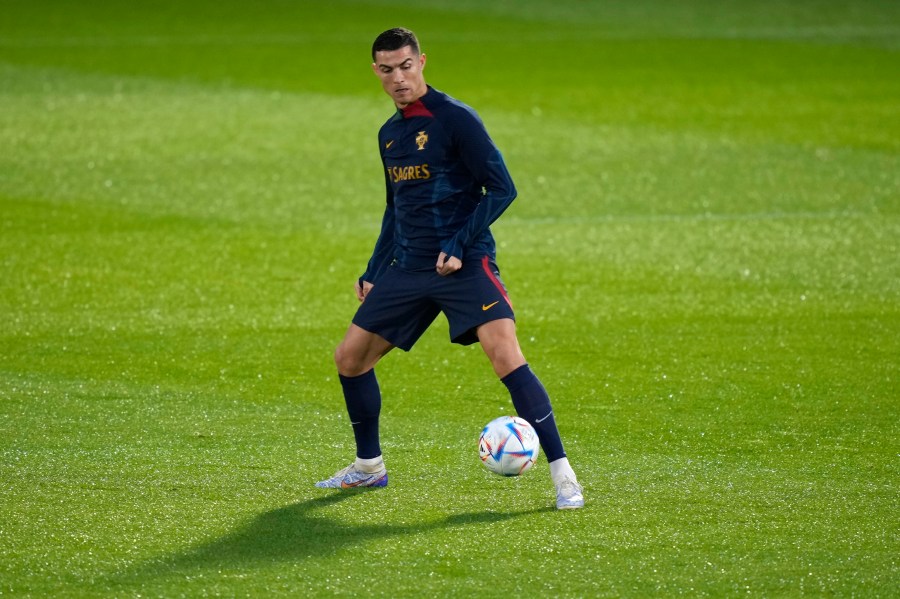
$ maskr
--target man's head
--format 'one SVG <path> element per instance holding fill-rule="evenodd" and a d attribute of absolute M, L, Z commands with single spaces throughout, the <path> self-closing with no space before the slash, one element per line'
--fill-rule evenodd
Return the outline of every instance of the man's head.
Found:
<path fill-rule="evenodd" d="M 416 35 L 410 30 L 402 27 L 398 27 L 386 31 L 380 34 L 375 40 L 372 47 L 372 58 L 375 62 L 377 52 L 398 50 L 409 45 L 412 51 L 417 56 L 420 52 L 420 47 Z"/>
<path fill-rule="evenodd" d="M 427 87 L 423 75 L 426 59 L 425 54 L 421 53 L 418 41 L 414 33 L 406 28 L 395 28 L 379 34 L 372 46 L 373 70 L 380 80 L 385 91 L 393 100 L 398 108 L 402 108 L 414 102 L 427 92 Z"/>

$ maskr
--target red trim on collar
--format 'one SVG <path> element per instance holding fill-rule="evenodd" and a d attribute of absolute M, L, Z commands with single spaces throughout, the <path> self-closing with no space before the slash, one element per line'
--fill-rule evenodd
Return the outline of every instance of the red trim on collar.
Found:
<path fill-rule="evenodd" d="M 432 117 L 434 116 L 425 106 L 420 99 L 412 103 L 401 109 L 404 118 L 410 118 L 418 116 L 427 117 Z"/>

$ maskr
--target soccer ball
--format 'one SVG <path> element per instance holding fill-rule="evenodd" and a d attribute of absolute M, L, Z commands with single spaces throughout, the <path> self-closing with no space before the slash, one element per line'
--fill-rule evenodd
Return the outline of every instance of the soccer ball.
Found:
<path fill-rule="evenodd" d="M 481 461 L 489 471 L 502 476 L 517 476 L 531 468 L 539 456 L 539 440 L 535 430 L 527 421 L 519 417 L 503 416 L 488 423 L 481 432 L 479 443 L 479 453 Z"/>

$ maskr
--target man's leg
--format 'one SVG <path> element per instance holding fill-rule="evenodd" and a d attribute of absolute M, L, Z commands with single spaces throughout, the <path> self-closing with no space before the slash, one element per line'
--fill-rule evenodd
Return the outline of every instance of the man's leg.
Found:
<path fill-rule="evenodd" d="M 375 374 L 374 367 L 379 360 L 394 347 L 379 335 L 366 331 L 355 324 L 351 324 L 343 340 L 335 352 L 335 360 L 357 446 L 357 457 L 361 459 L 372 459 L 381 456 L 378 427 L 381 407 L 380 389 Z"/>
<path fill-rule="evenodd" d="M 535 429 L 550 466 L 551 476 L 557 488 L 557 505 L 563 509 L 583 506 L 581 487 L 577 484 L 575 474 L 568 461 L 555 420 L 549 396 L 541 382 L 529 367 L 519 345 L 513 320 L 504 318 L 488 322 L 477 329 L 479 340 L 497 375 L 509 390 L 517 414 L 529 422 Z"/>
<path fill-rule="evenodd" d="M 334 356 L 356 444 L 356 459 L 352 465 L 335 474 L 332 478 L 316 483 L 320 487 L 386 486 L 387 475 L 382 458 L 379 437 L 379 418 L 381 407 L 381 395 L 374 368 L 378 361 L 394 347 L 381 336 L 366 331 L 355 324 L 351 324 L 343 340 L 336 350 Z"/>
<path fill-rule="evenodd" d="M 518 415 L 527 420 L 536 429 L 547 459 L 551 463 L 566 456 L 553 414 L 550 399 L 543 385 L 529 367 L 519 345 L 516 334 L 514 321 L 510 319 L 500 319 L 483 324 L 478 330 L 479 340 L 497 375 L 507 387 Z"/>

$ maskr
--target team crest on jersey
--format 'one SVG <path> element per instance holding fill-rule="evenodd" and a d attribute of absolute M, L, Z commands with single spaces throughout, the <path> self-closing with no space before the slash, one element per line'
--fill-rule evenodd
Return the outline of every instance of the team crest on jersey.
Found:
<path fill-rule="evenodd" d="M 415 142 L 418 146 L 418 150 L 420 151 L 424 150 L 429 138 L 425 131 L 419 131 L 417 137 L 415 138 Z"/>

